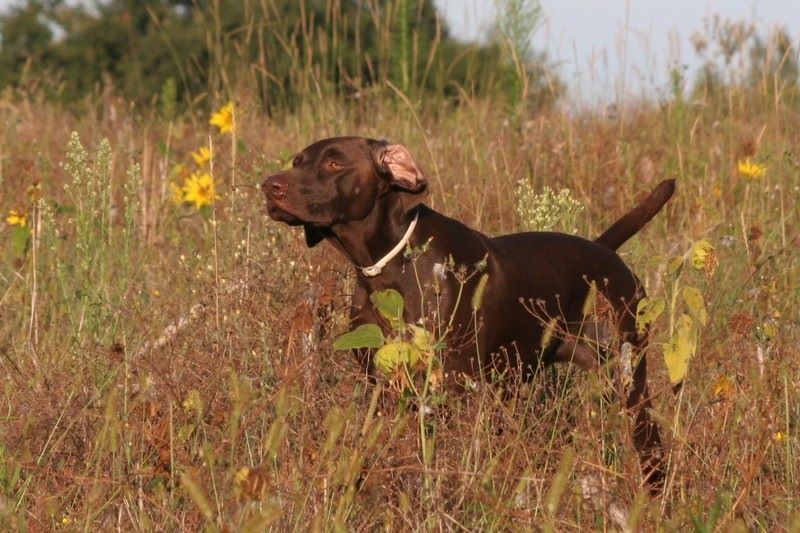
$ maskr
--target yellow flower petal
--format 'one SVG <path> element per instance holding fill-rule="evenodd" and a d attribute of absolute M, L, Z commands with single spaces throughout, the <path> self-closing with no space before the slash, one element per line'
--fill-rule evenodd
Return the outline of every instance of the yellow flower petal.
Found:
<path fill-rule="evenodd" d="M 27 221 L 26 214 L 22 212 L 13 209 L 9 211 L 9 214 L 6 220 L 9 225 L 22 227 L 26 227 Z"/>
<path fill-rule="evenodd" d="M 182 189 L 184 196 L 184 201 L 188 203 L 193 203 L 197 209 L 201 209 L 204 205 L 211 205 L 216 198 L 215 187 L 212 177 L 208 173 L 196 174 L 190 175 Z"/>
<path fill-rule="evenodd" d="M 180 186 L 173 182 L 170 182 L 170 190 L 171 198 L 172 202 L 178 205 L 182 204 L 186 201 L 183 189 Z"/>
<path fill-rule="evenodd" d="M 218 127 L 221 133 L 228 133 L 233 132 L 235 128 L 234 109 L 233 103 L 230 102 L 218 110 L 217 112 L 213 113 L 209 122 L 210 124 Z"/>
<path fill-rule="evenodd" d="M 753 162 L 750 158 L 747 158 L 738 162 L 737 167 L 738 172 L 743 176 L 750 179 L 757 179 L 765 175 L 767 167 L 764 165 Z"/>
<path fill-rule="evenodd" d="M 212 157 L 212 153 L 209 147 L 205 146 L 202 146 L 190 154 L 197 166 L 201 167 L 205 165 L 211 161 Z"/>

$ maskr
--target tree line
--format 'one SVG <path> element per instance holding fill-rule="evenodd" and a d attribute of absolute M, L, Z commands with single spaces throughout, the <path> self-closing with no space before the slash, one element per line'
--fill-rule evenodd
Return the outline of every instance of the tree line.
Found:
<path fill-rule="evenodd" d="M 560 84 L 546 68 L 543 58 L 528 52 L 521 59 L 500 32 L 484 44 L 461 42 L 454 39 L 431 0 L 105 0 L 92 3 L 57 0 L 31 0 L 0 14 L 0 88 L 35 83 L 52 98 L 72 102 L 111 87 L 125 98 L 135 102 L 151 102 L 165 91 L 172 91 L 179 102 L 192 102 L 212 94 L 233 94 L 245 84 L 267 111 L 294 105 L 310 94 L 329 93 L 355 97 L 374 86 L 388 84 L 412 97 L 434 94 L 455 100 L 463 96 L 490 95 L 509 105 L 547 106 L 559 93 Z"/>

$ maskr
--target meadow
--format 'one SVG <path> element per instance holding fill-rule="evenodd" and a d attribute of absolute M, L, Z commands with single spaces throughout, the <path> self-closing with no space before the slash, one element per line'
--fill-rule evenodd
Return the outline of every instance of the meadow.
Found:
<path fill-rule="evenodd" d="M 729 83 L 686 96 L 681 87 L 659 102 L 638 102 L 613 110 L 575 111 L 564 105 L 539 111 L 510 109 L 464 91 L 457 100 L 413 97 L 388 82 L 347 97 L 311 89 L 293 109 L 266 115 L 246 80 L 184 112 L 168 113 L 169 97 L 136 106 L 107 90 L 73 107 L 51 102 L 34 84 L 0 94 L 0 339 L 0 527 L 9 530 L 575 530 L 800 531 L 800 238 L 800 93 L 765 65 L 762 78 L 750 83 Z M 589 375 L 568 367 L 551 368 L 507 398 L 499 387 L 479 387 L 463 396 L 434 392 L 418 400 L 435 406 L 421 411 L 407 398 L 386 406 L 387 383 L 369 385 L 349 352 L 333 350 L 333 340 L 346 331 L 353 272 L 345 260 L 323 245 L 307 250 L 300 230 L 268 220 L 258 184 L 313 140 L 346 133 L 403 142 L 429 174 L 429 205 L 491 235 L 522 230 L 530 192 L 567 190 L 584 210 L 555 222 L 557 228 L 595 237 L 662 179 L 676 178 L 677 194 L 654 220 L 619 251 L 666 309 L 654 320 L 649 362 L 653 410 L 665 440 L 669 471 L 663 495 L 647 496 L 630 439 L 630 421 L 608 390 L 609 370 Z M 688 325 L 679 350 L 688 362 L 679 387 L 663 355 L 675 349 L 675 332 Z M 700 240 L 709 243 L 704 261 L 693 269 L 693 251 Z"/>

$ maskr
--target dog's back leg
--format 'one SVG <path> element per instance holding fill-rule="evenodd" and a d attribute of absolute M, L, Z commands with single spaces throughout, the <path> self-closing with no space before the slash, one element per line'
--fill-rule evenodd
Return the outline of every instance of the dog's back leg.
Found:
<path fill-rule="evenodd" d="M 622 286 L 609 287 L 607 297 L 613 306 L 618 322 L 621 362 L 632 366 L 628 379 L 623 389 L 626 396 L 626 407 L 633 417 L 633 442 L 639 457 L 645 484 L 654 495 L 662 491 L 665 480 L 665 474 L 663 462 L 663 448 L 659 430 L 648 411 L 652 405 L 648 389 L 646 351 L 649 335 L 647 330 L 639 334 L 636 328 L 636 308 L 640 300 L 646 296 L 645 292 L 637 278 L 631 274 L 630 281 Z"/>

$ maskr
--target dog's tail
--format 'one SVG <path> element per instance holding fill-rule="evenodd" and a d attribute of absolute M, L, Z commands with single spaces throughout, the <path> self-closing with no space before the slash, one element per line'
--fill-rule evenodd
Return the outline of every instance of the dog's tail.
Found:
<path fill-rule="evenodd" d="M 663 206 L 673 195 L 675 188 L 675 179 L 668 179 L 661 182 L 649 195 L 646 199 L 618 220 L 614 224 L 595 240 L 596 243 L 613 250 L 617 249 L 636 233 L 660 211 Z"/>

